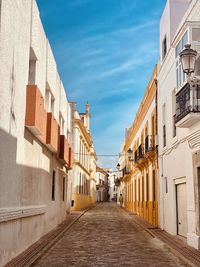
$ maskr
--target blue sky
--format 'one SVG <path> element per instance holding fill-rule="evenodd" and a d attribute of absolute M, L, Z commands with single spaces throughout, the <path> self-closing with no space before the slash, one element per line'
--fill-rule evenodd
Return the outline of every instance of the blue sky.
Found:
<path fill-rule="evenodd" d="M 163 10 L 166 0 L 64 0 L 37 0 L 46 34 L 51 44 L 61 77 L 67 91 L 67 96 L 70 101 L 76 101 L 80 112 L 84 112 L 84 105 L 88 100 L 91 105 L 91 128 L 95 147 L 97 154 L 118 154 L 125 135 L 125 128 L 130 126 L 133 120 L 139 104 L 151 74 L 159 56 L 159 47 L 158 43 L 159 31 L 159 20 Z M 105 167 L 114 167 L 118 158 L 107 157 L 99 157 L 99 164 Z"/>

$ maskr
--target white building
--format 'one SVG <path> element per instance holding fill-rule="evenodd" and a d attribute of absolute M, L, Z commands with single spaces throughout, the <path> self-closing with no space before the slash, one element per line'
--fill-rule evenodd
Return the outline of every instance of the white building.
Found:
<path fill-rule="evenodd" d="M 73 140 L 74 162 L 73 169 L 71 174 L 73 183 L 72 184 L 72 210 L 81 210 L 86 208 L 92 204 L 96 203 L 96 160 L 97 160 L 95 151 L 93 145 L 92 136 L 90 130 L 90 106 L 87 102 L 86 109 L 85 113 L 79 113 L 76 108 L 76 103 L 71 103 L 72 108 L 73 126 Z"/>
<path fill-rule="evenodd" d="M 168 232 L 173 235 L 178 235 L 186 237 L 188 244 L 196 248 L 200 248 L 200 216 L 199 212 L 200 194 L 200 101 L 200 93 L 196 92 L 193 99 L 190 96 L 190 89 L 183 74 L 179 58 L 179 54 L 186 43 L 191 43 L 194 48 L 200 52 L 200 1 L 192 0 L 168 0 L 160 22 L 160 60 L 158 78 L 158 123 L 159 145 L 159 225 Z M 200 69 L 199 59 L 197 62 L 197 70 Z M 194 110 L 191 110 L 192 101 L 194 104 Z"/>
<path fill-rule="evenodd" d="M 116 201 L 117 199 L 117 186 L 115 185 L 115 181 L 117 178 L 117 171 L 113 171 L 111 168 L 109 171 L 108 169 L 108 184 L 109 190 L 108 192 L 109 196 L 109 200 L 112 201 Z"/>
<path fill-rule="evenodd" d="M 107 170 L 104 170 L 104 169 L 97 166 L 96 171 L 96 199 L 99 203 L 100 202 L 108 201 L 108 189 L 109 191 L 108 184 L 108 175 L 109 177 Z"/>
<path fill-rule="evenodd" d="M 117 179 L 115 180 L 115 184 L 117 187 L 117 203 L 120 204 L 119 199 L 120 195 L 122 195 L 123 199 L 123 206 L 125 206 L 125 200 L 126 196 L 125 183 L 123 180 L 123 169 L 125 168 L 126 164 L 126 153 L 124 149 L 125 148 L 125 139 L 121 145 L 120 150 L 120 155 L 118 161 L 118 166 Z M 126 128 L 126 134 L 125 138 L 126 140 L 127 136 L 128 132 Z"/>
<path fill-rule="evenodd" d="M 0 4 L 0 16 L 1 21 L 0 30 L 0 59 L 1 63 L 0 74 L 0 188 L 0 267 L 6 263 L 64 220 L 70 208 L 70 196 L 68 189 L 68 173 L 72 165 L 72 152 L 70 147 L 71 135 L 71 109 L 67 99 L 63 85 L 58 73 L 55 61 L 50 46 L 43 29 L 36 2 L 29 0 L 24 1 L 2 0 Z"/>

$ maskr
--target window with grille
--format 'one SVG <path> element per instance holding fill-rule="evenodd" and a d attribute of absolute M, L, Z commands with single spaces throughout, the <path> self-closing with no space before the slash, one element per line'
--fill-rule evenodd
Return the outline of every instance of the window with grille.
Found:
<path fill-rule="evenodd" d="M 163 41 L 162 44 L 162 59 L 163 61 L 165 57 L 167 52 L 167 37 L 165 36 Z"/>
<path fill-rule="evenodd" d="M 52 201 L 55 201 L 55 177 L 56 173 L 54 169 L 53 171 L 52 178 Z"/>
<path fill-rule="evenodd" d="M 186 80 L 186 74 L 184 74 L 182 68 L 180 59 L 179 54 L 183 49 L 186 43 L 187 45 L 188 41 L 188 31 L 186 31 L 186 32 L 179 42 L 177 46 L 176 47 L 176 56 L 175 54 L 176 58 L 176 74 L 177 88 L 179 88 Z"/>

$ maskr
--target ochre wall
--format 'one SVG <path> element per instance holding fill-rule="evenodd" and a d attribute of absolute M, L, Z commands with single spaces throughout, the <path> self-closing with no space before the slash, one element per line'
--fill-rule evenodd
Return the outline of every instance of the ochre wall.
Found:
<path fill-rule="evenodd" d="M 74 205 L 71 209 L 71 211 L 74 211 L 83 210 L 90 206 L 96 202 L 96 199 L 91 197 L 87 195 L 74 193 L 73 195 L 72 193 L 72 200 L 74 200 Z"/>

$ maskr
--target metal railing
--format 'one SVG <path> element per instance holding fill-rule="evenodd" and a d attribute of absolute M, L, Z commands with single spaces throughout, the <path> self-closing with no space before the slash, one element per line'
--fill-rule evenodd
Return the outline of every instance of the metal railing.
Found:
<path fill-rule="evenodd" d="M 127 166 L 125 166 L 122 170 L 122 176 L 123 176 L 130 173 L 131 171 L 131 167 Z"/>
<path fill-rule="evenodd" d="M 144 149 L 143 144 L 140 144 L 138 148 L 135 152 L 135 162 L 136 162 L 144 157 Z"/>
<path fill-rule="evenodd" d="M 199 112 L 200 112 L 200 87 L 198 86 L 191 88 L 189 83 L 183 86 L 183 87 L 176 95 L 176 116 L 175 121 L 176 123 L 186 116 L 188 114 L 192 112 L 194 113 Z"/>

